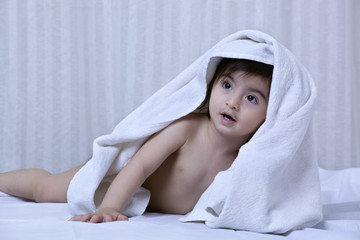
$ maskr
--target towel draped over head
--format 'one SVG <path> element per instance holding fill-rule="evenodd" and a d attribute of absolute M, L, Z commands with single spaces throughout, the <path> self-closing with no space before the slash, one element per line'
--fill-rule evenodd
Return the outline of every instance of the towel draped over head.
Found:
<path fill-rule="evenodd" d="M 232 58 L 253 60 L 274 66 L 266 119 L 248 143 L 241 147 L 237 156 L 230 168 L 217 174 L 214 180 L 200 198 L 192 211 L 179 220 L 186 222 L 191 221 L 201 221 L 211 228 L 227 228 L 260 232 L 282 233 L 295 229 L 313 226 L 321 220 L 322 214 L 317 163 L 312 135 L 309 129 L 316 92 L 313 81 L 306 69 L 296 61 L 293 55 L 288 50 L 269 35 L 255 30 L 245 30 L 232 34 L 221 41 L 205 53 L 175 78 L 148 99 L 117 125 L 111 134 L 98 137 L 93 144 L 93 157 L 78 172 L 71 181 L 68 191 L 68 202 L 73 214 L 81 214 L 97 210 L 95 203 L 101 194 L 104 177 L 114 175 L 122 169 L 148 137 L 167 126 L 172 122 L 194 111 L 205 98 L 207 86 L 215 71 L 220 58 Z M 142 215 L 149 201 L 149 191 L 140 187 L 130 201 L 123 213 L 130 216 Z"/>

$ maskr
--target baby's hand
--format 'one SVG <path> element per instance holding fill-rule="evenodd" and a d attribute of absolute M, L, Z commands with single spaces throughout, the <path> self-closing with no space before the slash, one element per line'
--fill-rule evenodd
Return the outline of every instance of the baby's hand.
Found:
<path fill-rule="evenodd" d="M 98 223 L 116 221 L 127 221 L 128 219 L 127 217 L 122 214 L 117 210 L 113 208 L 103 208 L 98 210 L 98 211 L 94 213 L 90 213 L 82 215 L 77 215 L 70 219 L 70 221 L 77 221 L 94 223 Z"/>

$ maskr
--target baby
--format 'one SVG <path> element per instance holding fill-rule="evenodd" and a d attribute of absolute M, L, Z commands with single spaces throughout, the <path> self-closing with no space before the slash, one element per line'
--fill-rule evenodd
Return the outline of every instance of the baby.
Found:
<path fill-rule="evenodd" d="M 167 127 L 154 134 L 145 142 L 128 163 L 117 175 L 107 191 L 97 211 L 87 214 L 74 216 L 71 220 L 98 223 L 128 219 L 122 212 L 126 205 L 141 185 L 150 191 L 151 195 L 147 210 L 165 213 L 184 214 L 191 211 L 203 193 L 212 182 L 218 173 L 229 168 L 236 157 L 241 146 L 249 140 L 265 120 L 272 76 L 273 66 L 251 60 L 223 58 L 218 65 L 207 90 L 207 96 L 199 108 L 208 108 L 207 113 L 192 113 L 175 121 Z M 67 191 L 70 181 L 83 165 L 66 172 L 53 175 L 41 169 L 26 169 L 0 174 L 0 191 L 39 202 L 67 202 Z"/>

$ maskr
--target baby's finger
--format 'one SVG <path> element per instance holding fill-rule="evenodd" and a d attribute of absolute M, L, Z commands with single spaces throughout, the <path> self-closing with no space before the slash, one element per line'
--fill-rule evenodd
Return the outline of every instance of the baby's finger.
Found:
<path fill-rule="evenodd" d="M 80 221 L 84 222 L 88 222 L 92 217 L 94 214 L 93 213 L 90 213 L 83 215 Z"/>
<path fill-rule="evenodd" d="M 90 219 L 89 222 L 92 223 L 97 223 L 102 222 L 103 218 L 98 215 L 94 214 Z"/>
<path fill-rule="evenodd" d="M 128 221 L 128 217 L 125 216 L 121 214 L 119 215 L 118 216 L 116 220 L 119 221 Z"/>
<path fill-rule="evenodd" d="M 103 222 L 111 222 L 117 219 L 112 216 L 113 215 L 106 214 L 103 218 Z"/>
<path fill-rule="evenodd" d="M 75 216 L 73 217 L 68 220 L 69 221 L 77 221 L 77 217 L 79 216 Z"/>
<path fill-rule="evenodd" d="M 81 221 L 81 220 L 83 216 L 84 215 L 77 215 L 69 219 L 69 221 Z"/>

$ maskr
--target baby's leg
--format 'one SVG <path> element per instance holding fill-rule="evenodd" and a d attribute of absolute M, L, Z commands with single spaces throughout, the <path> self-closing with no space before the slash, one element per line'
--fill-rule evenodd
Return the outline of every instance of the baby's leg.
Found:
<path fill-rule="evenodd" d="M 57 174 L 52 174 L 44 170 L 40 169 L 28 169 L 20 170 L 4 173 L 0 173 L 0 191 L 13 195 L 33 200 L 39 202 L 67 202 L 67 190 L 71 180 L 76 173 L 83 165 L 77 167 L 63 173 Z"/>

